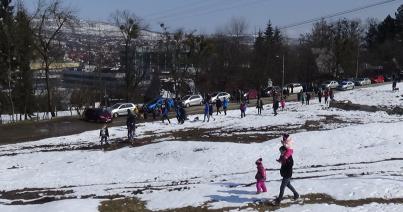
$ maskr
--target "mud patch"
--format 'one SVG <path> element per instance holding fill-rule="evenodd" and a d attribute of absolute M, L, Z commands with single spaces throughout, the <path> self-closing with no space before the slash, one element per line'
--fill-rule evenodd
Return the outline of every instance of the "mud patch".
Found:
<path fill-rule="evenodd" d="M 352 110 L 361 111 L 372 112 L 383 111 L 390 115 L 403 115 L 403 108 L 396 106 L 391 108 L 378 106 L 373 106 L 357 104 L 353 103 L 350 101 L 331 101 L 329 105 L 329 107 L 332 107 L 348 111 Z"/>
<path fill-rule="evenodd" d="M 68 195 L 73 194 L 73 190 L 48 189 L 44 188 L 45 189 L 26 188 L 24 189 L 15 190 L 9 191 L 0 191 L 0 199 L 6 199 L 12 201 L 9 203 L 13 205 L 32 204 L 41 204 L 53 201 L 62 199 L 66 199 Z"/>
<path fill-rule="evenodd" d="M 101 212 L 115 212 L 119 211 L 121 212 L 138 211 L 142 211 L 147 212 L 151 210 L 146 209 L 145 204 L 145 202 L 138 200 L 140 199 L 134 198 L 124 198 L 122 199 L 114 199 L 103 201 L 102 201 L 100 207 L 99 205 L 98 210 Z"/>

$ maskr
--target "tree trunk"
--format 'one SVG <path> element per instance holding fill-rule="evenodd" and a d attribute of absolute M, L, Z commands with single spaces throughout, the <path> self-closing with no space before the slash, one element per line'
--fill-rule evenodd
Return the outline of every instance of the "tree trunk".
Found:
<path fill-rule="evenodd" d="M 52 106 L 52 101 L 50 89 L 49 80 L 49 65 L 48 60 L 49 59 L 45 58 L 45 71 L 46 81 L 47 97 L 48 109 L 47 111 L 51 113 L 52 118 L 55 117 L 55 113 Z"/>

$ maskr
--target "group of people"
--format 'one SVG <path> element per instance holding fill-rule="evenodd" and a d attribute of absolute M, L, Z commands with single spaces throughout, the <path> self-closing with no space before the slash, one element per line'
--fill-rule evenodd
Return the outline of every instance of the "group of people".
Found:
<path fill-rule="evenodd" d="M 280 173 L 282 180 L 278 197 L 276 198 L 274 203 L 278 205 L 282 201 L 285 189 L 285 187 L 289 188 L 293 193 L 293 199 L 295 200 L 299 198 L 299 194 L 291 184 L 291 180 L 293 172 L 293 167 L 294 163 L 292 155 L 294 150 L 292 145 L 293 143 L 289 134 L 284 134 L 281 141 L 282 145 L 279 149 L 280 155 L 277 161 L 281 164 Z M 267 192 L 267 189 L 265 183 L 267 179 L 266 170 L 263 165 L 263 161 L 260 157 L 255 163 L 257 167 L 257 172 L 255 176 L 257 193 L 258 194 L 262 192 Z"/>
<path fill-rule="evenodd" d="M 329 99 L 332 100 L 334 99 L 334 94 L 333 89 L 329 88 L 325 88 L 324 90 L 320 89 L 317 90 L 316 95 L 318 98 L 319 103 L 322 103 L 322 98 L 324 98 L 324 102 L 326 105 L 329 104 Z M 297 94 L 297 98 L 304 106 L 304 104 L 309 105 L 312 97 L 312 93 L 310 92 L 305 92 L 302 90 Z"/>
<path fill-rule="evenodd" d="M 203 122 L 205 122 L 207 118 L 207 122 L 209 122 L 210 118 L 215 119 L 213 116 L 214 110 L 214 103 L 216 107 L 216 115 L 221 114 L 221 108 L 223 109 L 224 115 L 227 115 L 227 110 L 229 105 L 229 101 L 228 99 L 224 97 L 222 101 L 220 98 L 217 98 L 215 102 L 215 103 L 212 101 L 210 96 L 207 96 L 203 102 L 204 104 L 204 115 Z"/>

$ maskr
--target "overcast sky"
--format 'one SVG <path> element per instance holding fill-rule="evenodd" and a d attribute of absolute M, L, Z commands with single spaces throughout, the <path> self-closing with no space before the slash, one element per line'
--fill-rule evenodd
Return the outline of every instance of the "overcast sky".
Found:
<path fill-rule="evenodd" d="M 149 25 L 151 30 L 160 31 L 159 23 L 163 22 L 172 30 L 183 28 L 189 31 L 197 30 L 198 33 L 214 33 L 218 28 L 228 23 L 231 18 L 236 17 L 242 17 L 248 22 L 248 33 L 254 33 L 260 29 L 263 29 L 269 20 L 276 26 L 283 26 L 314 18 L 316 18 L 363 6 L 383 1 L 381 0 L 64 0 L 65 4 L 73 8 L 77 11 L 77 15 L 82 19 L 100 21 L 110 21 L 113 11 L 127 9 L 143 19 Z M 364 21 L 369 18 L 375 18 L 382 20 L 389 14 L 393 16 L 400 5 L 403 4 L 403 0 L 396 0 L 396 1 L 334 18 L 333 20 L 343 17 L 354 19 L 358 18 Z M 297 37 L 301 33 L 308 32 L 311 28 L 311 24 L 307 24 L 300 26 L 286 29 L 286 34 L 291 37 Z M 33 9 L 35 0 L 24 0 L 29 9 Z"/>

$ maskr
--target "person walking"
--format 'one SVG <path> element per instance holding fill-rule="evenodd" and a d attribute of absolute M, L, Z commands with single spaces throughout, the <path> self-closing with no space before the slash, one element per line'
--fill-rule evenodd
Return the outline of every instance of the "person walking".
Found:
<path fill-rule="evenodd" d="M 265 184 L 266 178 L 266 171 L 262 163 L 262 158 L 259 158 L 255 163 L 257 167 L 257 172 L 255 176 L 256 182 L 257 193 L 256 191 L 257 195 L 258 194 L 262 192 L 267 192 L 267 189 Z"/>
<path fill-rule="evenodd" d="M 326 105 L 328 105 L 328 103 L 329 91 L 327 87 L 324 92 L 324 100 Z"/>
<path fill-rule="evenodd" d="M 286 159 L 278 161 L 281 163 L 280 174 L 282 176 L 282 180 L 278 197 L 275 200 L 275 204 L 278 205 L 280 204 L 283 198 L 285 187 L 289 188 L 293 193 L 293 199 L 296 200 L 299 198 L 299 194 L 291 184 L 291 180 L 293 172 L 293 167 L 294 163 L 292 155 Z M 287 149 L 285 146 L 281 146 L 279 149 L 281 156 L 282 156 L 286 153 Z"/>
<path fill-rule="evenodd" d="M 227 97 L 224 97 L 223 102 L 223 110 L 225 115 L 228 113 L 226 113 L 228 106 L 229 102 L 228 101 L 226 98 Z"/>
<path fill-rule="evenodd" d="M 323 90 L 319 89 L 317 94 L 319 102 L 320 104 L 322 100 L 322 91 Z"/>
<path fill-rule="evenodd" d="M 127 109 L 128 116 L 127 117 L 126 123 L 128 131 L 128 135 L 127 136 L 129 141 L 132 141 L 134 139 L 135 131 L 135 116 L 131 111 L 130 109 Z"/>
<path fill-rule="evenodd" d="M 220 108 L 222 107 L 222 102 L 220 98 L 217 98 L 216 103 L 216 108 L 217 110 L 216 115 L 221 114 Z"/>
<path fill-rule="evenodd" d="M 306 92 L 306 105 L 309 105 L 309 103 L 311 96 L 310 92 Z"/>
<path fill-rule="evenodd" d="M 207 117 L 207 122 L 209 122 L 210 116 L 209 107 L 210 109 L 208 101 L 205 100 L 204 107 L 204 117 L 203 122 L 204 122 L 206 121 L 206 117 Z"/>
<path fill-rule="evenodd" d="M 167 101 L 165 101 L 162 105 L 161 109 L 162 111 L 162 122 L 163 124 L 165 119 L 167 120 L 169 124 L 171 123 L 169 117 L 168 118 L 169 113 L 169 109 L 167 103 Z"/>
<path fill-rule="evenodd" d="M 331 101 L 335 100 L 334 99 L 334 94 L 333 89 L 330 89 L 329 92 L 329 96 Z"/>
<path fill-rule="evenodd" d="M 108 128 L 106 124 L 100 129 L 100 135 L 101 139 L 100 142 L 102 147 L 103 143 L 104 141 L 106 145 L 107 143 L 108 145 L 107 139 L 109 136 Z"/>
<path fill-rule="evenodd" d="M 282 98 L 281 99 L 280 103 L 281 107 L 282 112 L 285 108 L 285 98 L 284 97 Z"/>
<path fill-rule="evenodd" d="M 262 115 L 261 114 L 263 107 L 263 102 L 261 98 L 259 97 L 258 97 L 256 105 L 256 107 L 258 110 L 258 115 Z"/>
<path fill-rule="evenodd" d="M 240 105 L 241 117 L 242 118 L 246 116 L 246 112 L 245 114 L 246 110 L 246 106 L 247 108 L 245 101 L 242 101 Z"/>
<path fill-rule="evenodd" d="M 397 89 L 396 88 L 397 84 L 397 80 L 395 79 L 393 79 L 392 86 L 392 91 L 396 91 Z"/>
<path fill-rule="evenodd" d="M 214 121 L 215 119 L 213 116 L 214 110 L 213 103 L 211 100 L 209 103 L 209 113 L 210 119 L 211 117 Z"/>
<path fill-rule="evenodd" d="M 274 116 L 276 116 L 278 114 L 277 111 L 279 107 L 279 102 L 277 98 L 275 98 L 273 102 L 273 106 Z"/>

